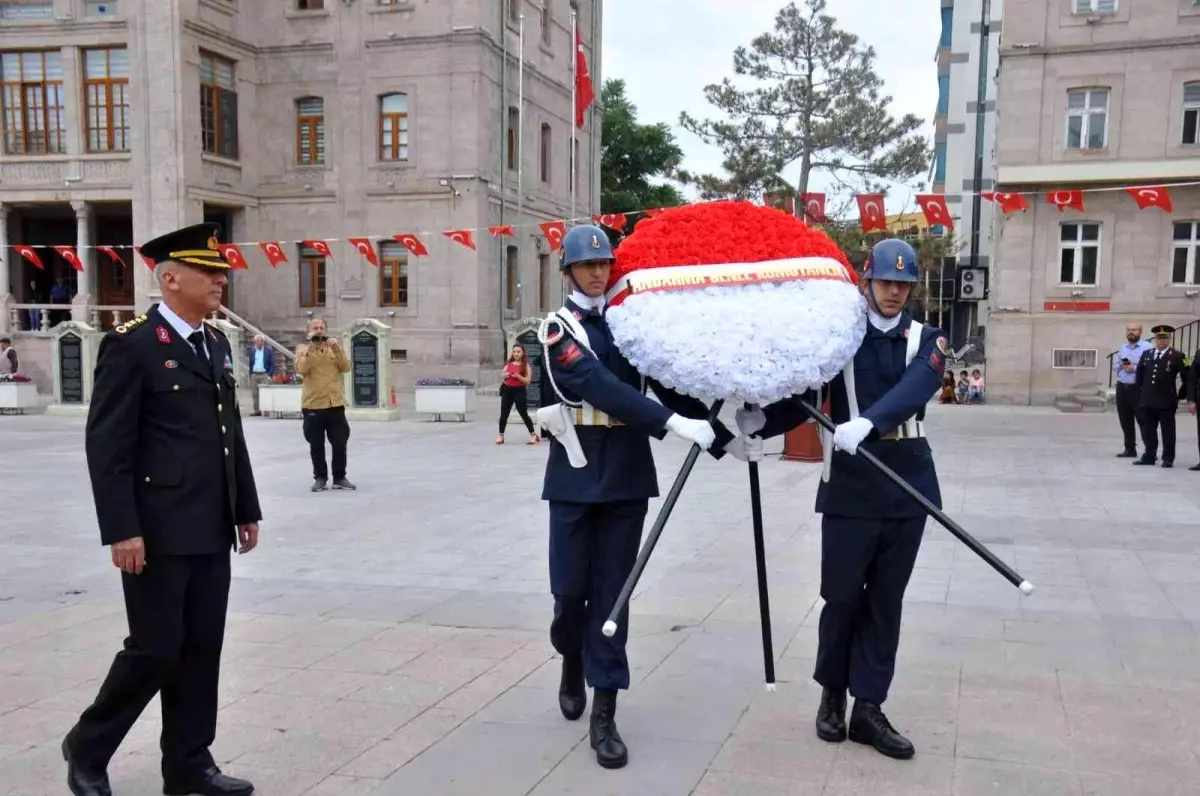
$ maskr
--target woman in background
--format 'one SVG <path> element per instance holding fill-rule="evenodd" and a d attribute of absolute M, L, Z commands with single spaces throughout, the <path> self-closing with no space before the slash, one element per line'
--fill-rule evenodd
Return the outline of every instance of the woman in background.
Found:
<path fill-rule="evenodd" d="M 532 446 L 541 440 L 535 432 L 533 424 L 528 414 L 526 388 L 532 380 L 531 368 L 526 358 L 526 352 L 522 345 L 516 344 L 512 349 L 503 371 L 504 379 L 500 388 L 501 404 L 499 423 L 499 435 L 495 441 L 497 445 L 504 444 L 506 428 L 509 416 L 514 405 L 531 436 L 527 443 Z"/>

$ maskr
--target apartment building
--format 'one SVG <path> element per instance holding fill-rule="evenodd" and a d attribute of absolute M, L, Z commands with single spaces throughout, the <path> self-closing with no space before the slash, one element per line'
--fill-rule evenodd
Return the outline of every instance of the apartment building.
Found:
<path fill-rule="evenodd" d="M 225 305 L 261 329 L 287 337 L 318 315 L 334 327 L 373 317 L 393 327 L 394 384 L 405 387 L 418 377 L 451 375 L 487 379 L 502 351 L 505 327 L 560 301 L 560 279 L 537 223 L 569 216 L 574 192 L 577 217 L 599 208 L 599 110 L 593 104 L 572 150 L 573 6 L 592 77 L 599 85 L 600 3 L 593 0 L 495 0 L 449 3 L 391 0 L 0 0 L 3 148 L 0 158 L 0 280 L 0 326 L 16 332 L 31 351 L 48 336 L 27 305 L 47 302 L 58 279 L 68 288 L 75 318 L 107 324 L 154 301 L 157 287 L 132 246 L 171 229 L 206 220 L 222 224 L 225 242 L 281 242 L 285 261 L 272 268 L 259 246 L 242 247 L 250 268 L 233 272 Z M 428 256 L 416 257 L 392 238 L 403 233 L 427 233 Z M 474 250 L 442 238 L 442 229 L 476 228 Z M 379 264 L 371 264 L 347 238 L 368 237 Z M 77 247 L 83 270 L 73 268 L 58 246 Z M 516 237 L 492 237 L 488 226 L 515 225 Z M 43 267 L 20 255 L 15 246 L 32 246 Z M 329 239 L 328 252 L 300 242 Z M 522 27 L 524 70 L 518 71 Z"/>
<path fill-rule="evenodd" d="M 1170 206 L 1140 208 L 1126 188 L 1200 181 L 1200 3 L 1195 0 L 1005 0 L 998 100 L 997 183 L 1001 191 L 1027 193 L 1028 209 L 1004 215 L 997 223 L 987 340 L 989 396 L 994 400 L 1045 405 L 1064 391 L 1108 383 L 1109 353 L 1119 348 L 1126 322 L 1185 324 L 1198 318 L 1200 239 L 1200 186 L 1169 186 Z M 1053 205 L 1051 193 L 1081 190 L 1082 210 Z"/>
<path fill-rule="evenodd" d="M 956 349 L 969 340 L 977 342 L 984 336 L 988 304 L 984 291 L 961 291 L 963 269 L 978 268 L 988 272 L 992 264 L 994 221 L 992 202 L 975 202 L 976 193 L 993 189 L 995 178 L 996 103 L 998 86 L 995 78 L 1003 23 L 1004 0 L 941 0 L 941 33 L 937 55 L 938 105 L 935 114 L 935 149 L 931 176 L 932 192 L 945 194 L 947 206 L 955 220 L 954 251 L 939 274 L 944 317 L 933 319 L 949 332 Z M 972 262 L 972 239 L 978 230 L 976 259 Z M 977 158 L 980 178 L 976 184 Z"/>

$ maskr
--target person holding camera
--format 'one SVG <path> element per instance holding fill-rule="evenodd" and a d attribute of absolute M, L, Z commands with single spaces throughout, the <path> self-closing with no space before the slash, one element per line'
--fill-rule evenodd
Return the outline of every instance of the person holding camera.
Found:
<path fill-rule="evenodd" d="M 1141 339 L 1143 328 L 1140 323 L 1130 323 L 1126 330 L 1126 342 L 1113 357 L 1113 369 L 1116 379 L 1116 392 L 1115 399 L 1118 416 L 1124 439 L 1124 447 L 1118 458 L 1137 458 L 1135 427 L 1139 425 L 1138 410 L 1138 388 L 1136 382 L 1137 366 L 1143 354 L 1152 347 L 1151 342 Z"/>
<path fill-rule="evenodd" d="M 296 370 L 302 377 L 302 406 L 304 435 L 309 444 L 314 480 L 311 491 L 318 492 L 327 490 L 329 475 L 325 457 L 325 440 L 327 436 L 332 450 L 333 489 L 338 490 L 353 490 L 357 488 L 346 479 L 347 447 L 350 431 L 345 412 L 344 374 L 351 370 L 351 362 L 336 339 L 328 336 L 325 322 L 321 319 L 314 319 L 309 323 L 308 344 L 297 349 Z"/>

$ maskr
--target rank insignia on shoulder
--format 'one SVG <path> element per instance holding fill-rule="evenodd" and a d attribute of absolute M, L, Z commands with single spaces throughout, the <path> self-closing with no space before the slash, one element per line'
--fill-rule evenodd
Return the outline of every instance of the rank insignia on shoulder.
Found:
<path fill-rule="evenodd" d="M 125 334 L 143 324 L 146 320 L 147 316 L 143 314 L 115 327 L 114 331 L 119 334 Z"/>
<path fill-rule="evenodd" d="M 569 366 L 582 357 L 582 352 L 578 345 L 572 341 L 565 345 L 557 355 L 557 361 L 564 367 Z"/>
<path fill-rule="evenodd" d="M 943 336 L 939 336 L 936 341 L 936 348 L 945 356 L 949 356 L 950 351 L 947 338 Z"/>
<path fill-rule="evenodd" d="M 164 362 L 164 367 L 168 369 L 176 369 L 179 363 L 175 360 L 168 360 Z"/>
<path fill-rule="evenodd" d="M 165 344 L 169 344 L 171 341 L 170 335 L 165 326 L 160 325 L 156 329 L 156 335 L 159 342 Z"/>

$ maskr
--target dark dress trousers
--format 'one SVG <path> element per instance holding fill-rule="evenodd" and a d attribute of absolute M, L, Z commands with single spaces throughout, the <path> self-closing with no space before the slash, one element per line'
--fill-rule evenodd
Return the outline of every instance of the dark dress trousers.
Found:
<path fill-rule="evenodd" d="M 1136 375 L 1139 403 L 1139 414 L 1142 425 L 1144 450 L 1143 461 L 1155 462 L 1158 451 L 1158 433 L 1161 428 L 1162 436 L 1162 462 L 1173 463 L 1175 458 L 1176 438 L 1176 413 L 1179 397 L 1178 384 L 1183 371 L 1183 354 L 1172 347 L 1163 350 L 1153 349 L 1144 352 L 1138 364 Z"/>
<path fill-rule="evenodd" d="M 74 754 L 83 765 L 104 768 L 151 698 L 160 694 L 163 724 L 161 742 L 163 777 L 189 776 L 214 764 L 208 749 L 215 737 L 219 669 L 230 580 L 230 550 L 236 543 L 235 526 L 260 521 L 261 513 L 238 409 L 230 346 L 223 334 L 205 324 L 208 362 L 159 314 L 157 304 L 145 315 L 108 333 L 101 342 L 86 430 L 86 452 L 102 544 L 107 545 L 140 536 L 144 541 L 147 565 L 140 575 L 121 573 L 129 631 L 96 698 L 67 737 Z"/>

